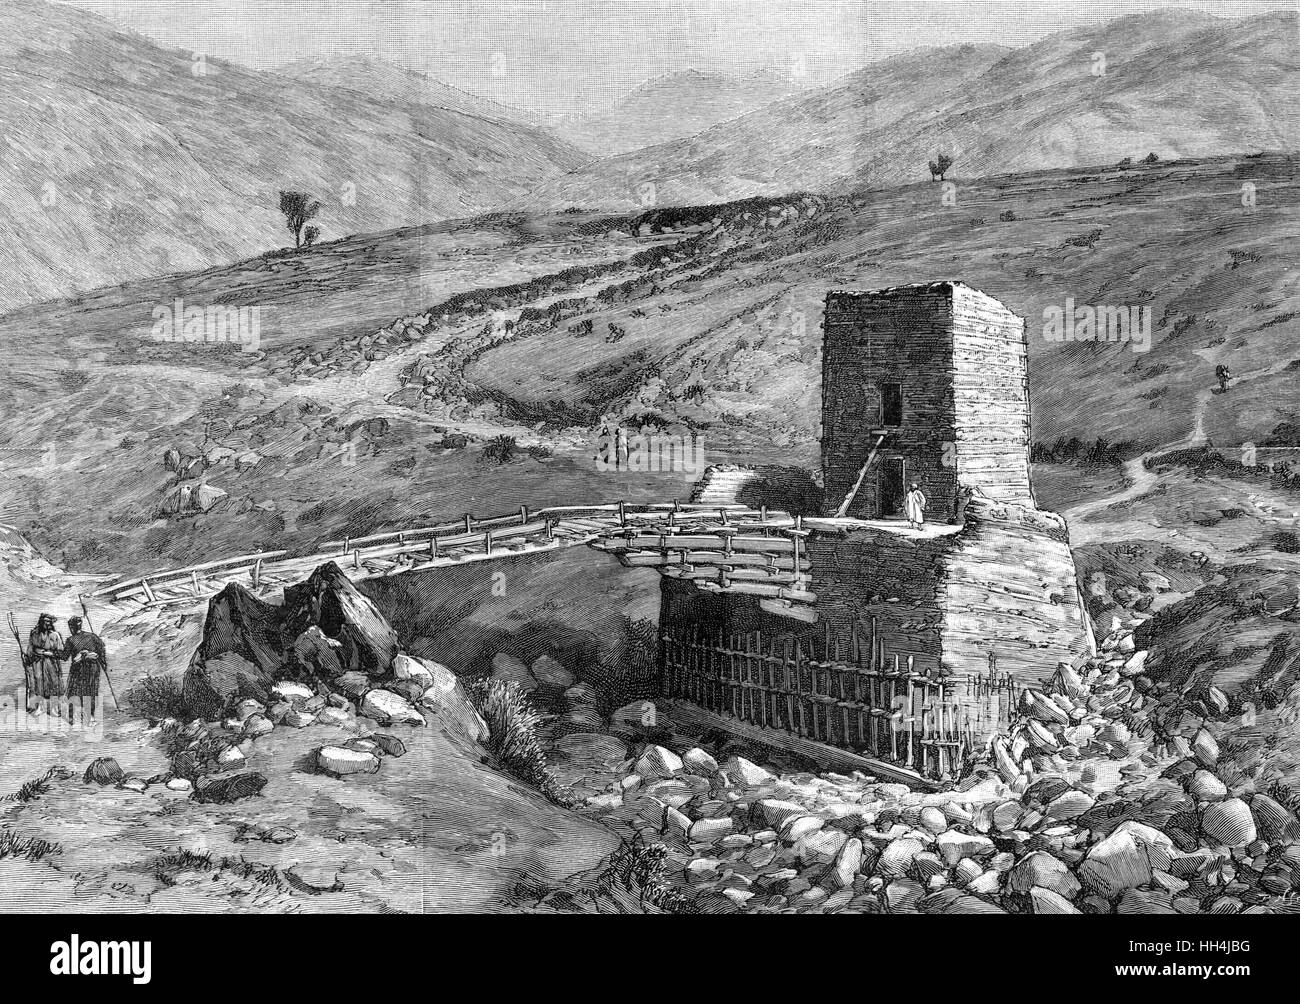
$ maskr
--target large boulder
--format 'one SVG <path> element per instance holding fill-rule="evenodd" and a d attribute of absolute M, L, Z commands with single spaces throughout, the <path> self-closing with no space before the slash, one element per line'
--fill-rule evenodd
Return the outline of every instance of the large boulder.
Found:
<path fill-rule="evenodd" d="M 411 662 L 417 664 L 430 681 L 419 701 L 419 706 L 432 714 L 436 722 L 455 735 L 473 742 L 484 742 L 488 737 L 488 727 L 469 699 L 457 676 L 447 667 L 435 661 L 411 658 Z"/>
<path fill-rule="evenodd" d="M 215 720 L 221 718 L 225 710 L 245 696 L 253 696 L 260 700 L 266 700 L 277 673 L 264 671 L 232 651 L 212 659 L 192 661 L 183 678 L 182 698 L 189 713 L 205 720 Z"/>
<path fill-rule="evenodd" d="M 1114 899 L 1128 889 L 1142 886 L 1152 881 L 1153 871 L 1163 871 L 1168 869 L 1172 852 L 1172 840 L 1165 834 L 1151 827 L 1130 820 L 1119 825 L 1110 835 L 1092 846 L 1077 870 L 1078 878 L 1088 890 L 1109 899 Z"/>
<path fill-rule="evenodd" d="M 231 583 L 210 600 L 200 643 L 184 676 L 182 694 L 189 713 L 209 720 L 218 718 L 238 699 L 249 697 L 266 702 L 284 661 L 284 644 L 279 607 L 264 602 L 240 585 Z"/>
<path fill-rule="evenodd" d="M 337 652 L 343 671 L 362 671 L 372 678 L 390 675 L 393 661 L 398 653 L 397 634 L 372 601 L 358 590 L 335 562 L 328 562 L 315 570 L 306 582 L 285 589 L 284 615 L 288 636 L 296 638 L 314 624 L 327 636 L 339 642 Z"/>

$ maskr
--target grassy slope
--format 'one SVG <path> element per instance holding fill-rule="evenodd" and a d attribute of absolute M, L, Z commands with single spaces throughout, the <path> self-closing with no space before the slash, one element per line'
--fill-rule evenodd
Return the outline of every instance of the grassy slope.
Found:
<path fill-rule="evenodd" d="M 494 494 L 513 504 L 683 494 L 686 481 L 611 480 L 592 472 L 584 442 L 601 416 L 654 413 L 703 433 L 710 457 L 816 465 L 821 304 L 827 289 L 959 278 L 998 297 L 1029 319 L 1035 436 L 1042 441 L 1073 435 L 1158 445 L 1182 442 L 1197 423 L 1215 442 L 1263 441 L 1293 414 L 1289 365 L 1300 296 L 1284 248 L 1297 236 L 1297 187 L 1290 161 L 1229 158 L 1106 172 L 1061 171 L 987 180 L 960 187 L 957 206 L 943 206 L 936 184 L 857 193 L 815 216 L 773 229 L 739 215 L 703 236 L 627 237 L 624 222 L 568 213 L 553 218 L 492 220 L 382 235 L 191 277 L 157 280 L 0 318 L 8 369 L 3 401 L 9 446 L 56 442 L 54 469 L 6 462 L 8 511 L 39 546 L 78 567 L 103 571 L 173 564 L 282 539 L 292 546 L 482 507 Z M 177 295 L 269 304 L 264 354 L 141 340 L 152 305 Z M 169 481 L 159 462 L 165 448 L 198 449 L 204 404 L 215 412 L 214 437 L 236 450 L 253 448 L 267 459 L 252 470 L 216 467 L 208 478 L 231 494 L 232 506 L 198 520 L 155 521 L 153 512 Z M 1080 303 L 1147 304 L 1153 308 L 1155 347 L 1144 355 L 1120 345 L 1048 343 L 1039 334 L 1043 308 L 1068 297 Z M 442 318 L 435 306 L 456 291 L 497 288 L 577 263 L 605 269 L 501 302 L 514 319 L 520 307 L 576 297 L 559 315 L 519 324 L 511 337 L 472 348 L 493 316 L 492 296 Z M 523 460 L 496 470 L 440 446 L 443 430 L 459 426 L 484 436 L 508 427 L 524 440 L 549 439 L 562 449 L 550 463 Z M 425 309 L 430 319 L 416 340 L 364 357 L 338 342 Z M 414 402 L 398 396 L 404 371 L 424 356 L 444 360 L 450 368 Z M 1214 364 L 1223 361 L 1238 377 L 1232 393 L 1212 396 Z M 639 265 L 617 264 L 658 241 L 684 243 Z M 379 437 L 349 427 L 373 415 L 390 418 L 391 429 Z M 1258 206 L 1247 210 L 1234 195 L 1246 179 L 1258 185 Z M 85 371 L 85 385 L 54 375 L 75 365 Z M 595 299 L 600 290 L 627 281 L 617 296 Z M 590 319 L 593 335 L 569 330 Z M 235 511 L 269 501 L 274 510 Z M 610 341 L 610 322 L 627 333 Z"/>

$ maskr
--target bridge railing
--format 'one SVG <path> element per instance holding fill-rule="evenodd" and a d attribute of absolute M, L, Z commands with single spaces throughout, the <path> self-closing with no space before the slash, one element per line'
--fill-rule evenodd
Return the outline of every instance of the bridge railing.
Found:
<path fill-rule="evenodd" d="M 739 529 L 768 526 L 769 514 L 766 507 L 756 510 L 742 504 L 664 503 L 615 503 L 595 505 L 555 506 L 531 511 L 526 505 L 513 512 L 483 517 L 467 514 L 459 520 L 420 527 L 321 542 L 314 551 L 292 557 L 284 550 L 247 554 L 174 569 L 162 570 L 104 586 L 89 595 L 118 601 L 137 597 L 154 604 L 159 590 L 173 588 L 188 581 L 193 595 L 202 595 L 204 580 L 249 576 L 255 589 L 260 584 L 261 576 L 329 560 L 359 568 L 365 560 L 394 558 L 427 550 L 432 558 L 440 552 L 480 546 L 490 555 L 497 542 L 544 534 L 549 541 L 558 526 L 587 517 L 607 524 L 611 532 L 633 533 L 636 523 L 673 514 L 696 518 L 715 513 L 723 523 L 733 520 Z"/>

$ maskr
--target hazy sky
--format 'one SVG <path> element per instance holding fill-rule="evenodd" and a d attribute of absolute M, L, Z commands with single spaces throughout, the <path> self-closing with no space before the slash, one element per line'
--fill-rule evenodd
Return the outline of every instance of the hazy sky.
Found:
<path fill-rule="evenodd" d="M 972 41 L 1024 45 L 1054 30 L 1164 7 L 1195 9 L 1222 16 L 1239 16 L 1295 7 L 1298 0 L 1151 3 L 1129 0 L 1104 2 L 996 0 L 985 3 L 884 3 L 877 0 L 403 0 L 148 0 L 67 0 L 134 29 L 163 44 L 269 69 L 295 58 L 374 54 L 426 71 L 448 83 L 508 104 L 551 112 L 573 112 L 604 106 L 649 77 L 690 67 L 738 73 L 764 66 L 780 66 L 811 83 L 822 83 L 873 60 L 916 46 Z"/>

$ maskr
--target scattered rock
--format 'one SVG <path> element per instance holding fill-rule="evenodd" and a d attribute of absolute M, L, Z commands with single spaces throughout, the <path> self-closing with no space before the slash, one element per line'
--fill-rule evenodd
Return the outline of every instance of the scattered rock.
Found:
<path fill-rule="evenodd" d="M 515 657 L 503 652 L 499 652 L 492 658 L 492 678 L 506 682 L 517 682 L 524 691 L 531 691 L 537 688 L 538 682 L 524 663 Z"/>
<path fill-rule="evenodd" d="M 1036 914 L 1082 914 L 1079 910 L 1067 899 L 1056 892 L 1042 887 L 1032 887 L 1029 891 L 1032 912 Z"/>
<path fill-rule="evenodd" d="M 366 692 L 359 709 L 359 714 L 377 721 L 382 725 L 403 724 L 422 726 L 426 724 L 424 717 L 404 697 L 384 689 L 377 689 Z"/>
<path fill-rule="evenodd" d="M 243 721 L 242 734 L 247 737 L 258 737 L 272 732 L 275 724 L 263 713 L 252 713 Z"/>
<path fill-rule="evenodd" d="M 1007 875 L 1007 886 L 1012 891 L 1028 895 L 1036 886 L 1068 899 L 1074 899 L 1080 892 L 1080 883 L 1061 860 L 1044 851 L 1037 851 L 1029 854 L 1013 867 Z"/>
<path fill-rule="evenodd" d="M 673 752 L 661 746 L 651 744 L 647 746 L 635 766 L 635 770 L 643 779 L 669 778 L 683 772 L 683 760 Z"/>
<path fill-rule="evenodd" d="M 241 799 L 258 795 L 267 783 L 267 778 L 259 772 L 247 772 L 238 774 L 218 775 L 199 779 L 195 786 L 193 797 L 197 802 L 212 803 L 232 803 Z"/>
<path fill-rule="evenodd" d="M 392 735 L 377 733 L 368 737 L 385 755 L 397 758 L 406 754 L 406 747 L 400 738 Z"/>
<path fill-rule="evenodd" d="M 124 780 L 125 775 L 115 759 L 108 757 L 103 757 L 95 760 L 89 765 L 84 774 L 83 783 L 96 783 L 102 786 L 111 784 L 115 785 Z"/>
<path fill-rule="evenodd" d="M 685 752 L 682 756 L 683 767 L 686 772 L 703 777 L 710 778 L 718 774 L 720 768 L 715 758 L 698 746 Z"/>
<path fill-rule="evenodd" d="M 563 689 L 573 686 L 576 681 L 575 675 L 550 655 L 543 654 L 533 661 L 529 670 L 533 678 L 541 684 L 546 686 Z"/>
<path fill-rule="evenodd" d="M 380 759 L 372 753 L 355 750 L 340 746 L 324 746 L 317 753 L 317 763 L 320 769 L 335 776 L 343 776 L 359 773 L 376 773 L 380 768 Z"/>
<path fill-rule="evenodd" d="M 1257 830 L 1249 807 L 1242 799 L 1232 798 L 1222 801 L 1214 802 L 1207 806 L 1202 815 L 1201 826 L 1202 830 L 1214 843 L 1229 847 L 1242 847 L 1257 840 Z"/>
<path fill-rule="evenodd" d="M 756 787 L 773 782 L 777 779 L 772 773 L 746 759 L 739 757 L 733 757 L 723 766 L 723 770 L 732 781 L 747 787 Z"/>

